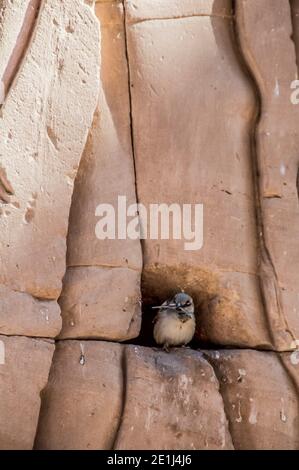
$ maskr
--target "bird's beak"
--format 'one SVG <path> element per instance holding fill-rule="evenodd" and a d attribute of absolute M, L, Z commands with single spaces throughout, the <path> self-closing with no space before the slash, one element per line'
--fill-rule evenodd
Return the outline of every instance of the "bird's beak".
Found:
<path fill-rule="evenodd" d="M 176 305 L 174 304 L 169 304 L 167 305 L 153 306 L 152 309 L 162 309 L 160 308 L 167 309 L 175 309 L 176 307 Z"/>
<path fill-rule="evenodd" d="M 192 314 L 189 312 L 185 312 L 185 313 L 188 317 L 192 318 Z"/>

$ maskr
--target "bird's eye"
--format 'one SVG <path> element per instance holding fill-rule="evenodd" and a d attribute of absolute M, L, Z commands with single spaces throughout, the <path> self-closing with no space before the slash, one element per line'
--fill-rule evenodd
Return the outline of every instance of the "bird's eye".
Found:
<path fill-rule="evenodd" d="M 191 304 L 190 300 L 189 302 L 188 300 L 185 305 L 186 306 L 190 306 Z"/>

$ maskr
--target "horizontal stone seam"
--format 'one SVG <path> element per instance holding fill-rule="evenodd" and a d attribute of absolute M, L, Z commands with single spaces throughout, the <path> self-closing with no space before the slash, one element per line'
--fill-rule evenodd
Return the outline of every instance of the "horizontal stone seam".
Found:
<path fill-rule="evenodd" d="M 39 297 L 29 292 L 16 289 L 6 284 L 2 283 L 0 283 L 0 287 L 3 286 L 8 289 L 12 292 L 19 294 L 23 294 L 29 296 L 33 299 L 42 302 L 56 302 L 57 304 L 57 297 L 53 298 L 45 297 Z"/>
<path fill-rule="evenodd" d="M 263 348 L 246 346 L 238 345 L 229 345 L 213 344 L 211 350 L 216 351 L 221 351 L 223 350 L 227 352 L 232 351 L 251 351 L 267 353 L 278 353 L 276 354 L 285 353 L 291 353 L 297 350 L 296 348 L 283 350 L 267 349 Z M 120 340 L 118 341 L 107 338 L 99 338 L 87 337 L 85 338 L 81 336 L 77 337 L 61 338 L 57 337 L 54 339 L 56 343 L 63 341 L 101 341 L 105 342 L 118 344 L 122 345 L 126 341 L 125 345 L 129 345 L 139 347 L 145 347 L 151 349 L 156 349 L 156 346 L 151 347 L 149 346 L 144 346 L 130 342 L 126 339 Z M 191 349 L 195 351 L 202 352 L 201 348 L 195 349 Z"/>
<path fill-rule="evenodd" d="M 100 341 L 118 344 L 122 344 L 124 342 L 130 341 L 130 337 L 125 337 L 122 339 L 112 339 L 105 336 L 99 336 L 99 335 L 94 337 L 81 335 L 77 337 L 69 336 L 66 337 L 62 336 L 60 338 L 60 333 L 54 338 L 55 342 L 64 341 L 69 341 L 67 340 L 74 341 Z M 133 343 L 131 343 L 135 346 L 138 346 Z M 130 343 L 125 343 L 128 344 L 132 344 Z"/>
<path fill-rule="evenodd" d="M 67 269 L 89 268 L 94 268 L 113 269 L 127 269 L 141 273 L 141 267 L 139 268 L 130 266 L 120 265 L 99 264 L 80 264 L 76 265 L 71 264 L 73 265 L 68 265 Z"/>
<path fill-rule="evenodd" d="M 204 14 L 192 14 L 183 16 L 159 17 L 152 17 L 141 19 L 132 20 L 132 19 L 127 20 L 127 25 L 132 25 L 141 23 L 149 21 L 167 21 L 172 20 L 187 19 L 199 17 L 221 18 L 224 19 L 232 19 L 234 15 L 228 15 L 206 14 L 202 13 Z"/>
<path fill-rule="evenodd" d="M 40 336 L 23 335 L 19 334 L 4 334 L 0 332 L 0 337 L 15 338 L 26 338 L 35 340 L 39 340 L 47 342 L 51 344 L 55 344 L 55 342 L 56 342 L 54 337 Z"/>
<path fill-rule="evenodd" d="M 95 4 L 99 4 L 97 5 L 104 4 L 117 4 L 122 3 L 122 0 L 95 0 Z"/>
<path fill-rule="evenodd" d="M 245 271 L 234 269 L 232 269 L 218 268 L 218 271 L 221 273 L 231 273 L 244 274 L 257 277 L 259 274 L 255 272 Z"/>

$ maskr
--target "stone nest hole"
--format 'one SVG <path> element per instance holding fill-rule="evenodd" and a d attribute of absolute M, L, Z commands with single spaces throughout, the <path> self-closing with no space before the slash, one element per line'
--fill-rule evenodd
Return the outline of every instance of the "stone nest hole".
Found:
<path fill-rule="evenodd" d="M 153 320 L 157 312 L 151 308 L 162 303 L 167 299 L 170 298 L 176 293 L 182 290 L 192 296 L 194 302 L 197 328 L 194 338 L 189 346 L 195 349 L 202 348 L 209 349 L 213 347 L 213 342 L 210 336 L 211 325 L 212 319 L 210 309 L 210 305 L 219 298 L 219 285 L 218 280 L 214 274 L 200 268 L 183 265 L 172 267 L 161 265 L 157 263 L 153 265 L 145 267 L 142 277 L 142 322 L 140 335 L 134 340 L 134 344 L 151 347 L 156 346 L 153 336 Z"/>

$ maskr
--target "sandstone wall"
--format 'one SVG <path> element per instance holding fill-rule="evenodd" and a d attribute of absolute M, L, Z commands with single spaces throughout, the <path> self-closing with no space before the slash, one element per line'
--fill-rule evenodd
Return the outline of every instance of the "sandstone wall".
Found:
<path fill-rule="evenodd" d="M 0 393 L 0 449 L 299 449 L 298 396 L 299 391 L 298 220 L 299 105 L 291 103 L 291 83 L 298 78 L 299 48 L 299 0 L 101 0 L 96 2 L 79 0 L 0 0 L 0 76 L 4 98 L 0 113 L 0 331 Z M 96 207 L 101 203 L 116 204 L 120 194 L 130 203 L 202 203 L 204 207 L 204 246 L 198 251 L 186 251 L 181 240 L 98 240 L 95 235 Z M 149 306 L 165 299 L 181 288 L 195 298 L 198 328 L 193 350 L 174 350 L 169 354 L 144 344 L 151 344 Z"/>

